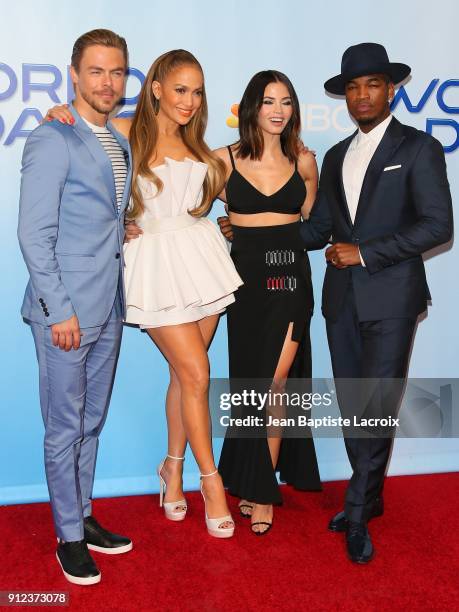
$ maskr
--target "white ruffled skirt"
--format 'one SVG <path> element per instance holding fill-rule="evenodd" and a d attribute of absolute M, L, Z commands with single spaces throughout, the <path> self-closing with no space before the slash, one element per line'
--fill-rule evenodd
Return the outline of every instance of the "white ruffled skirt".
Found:
<path fill-rule="evenodd" d="M 205 218 L 195 218 L 186 214 L 175 217 L 140 222 L 144 234 L 124 245 L 125 270 L 124 274 L 126 305 L 126 323 L 138 324 L 142 328 L 150 328 L 196 321 L 208 316 L 223 312 L 227 306 L 234 301 L 234 291 L 243 284 L 229 255 L 225 240 L 212 222 Z"/>

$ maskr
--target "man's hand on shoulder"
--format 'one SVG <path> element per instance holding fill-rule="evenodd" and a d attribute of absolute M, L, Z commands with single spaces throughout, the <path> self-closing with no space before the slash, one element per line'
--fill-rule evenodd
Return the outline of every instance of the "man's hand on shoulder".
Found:
<path fill-rule="evenodd" d="M 62 350 L 69 351 L 72 349 L 77 350 L 80 346 L 81 337 L 82 335 L 80 331 L 79 322 L 77 316 L 74 314 L 71 318 L 55 324 L 51 326 L 53 346 L 58 346 Z"/>
<path fill-rule="evenodd" d="M 309 153 L 316 157 L 316 151 L 310 149 L 305 145 L 301 139 L 298 139 L 297 143 L 298 153 L 298 157 L 300 160 L 301 156 L 303 156 Z"/>

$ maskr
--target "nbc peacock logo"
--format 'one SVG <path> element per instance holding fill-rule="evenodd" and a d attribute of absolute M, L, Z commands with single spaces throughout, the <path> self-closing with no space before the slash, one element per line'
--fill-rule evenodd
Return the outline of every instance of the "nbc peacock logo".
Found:
<path fill-rule="evenodd" d="M 233 104 L 231 107 L 231 115 L 228 116 L 226 120 L 226 125 L 231 128 L 238 128 L 239 124 L 238 115 L 239 104 Z"/>

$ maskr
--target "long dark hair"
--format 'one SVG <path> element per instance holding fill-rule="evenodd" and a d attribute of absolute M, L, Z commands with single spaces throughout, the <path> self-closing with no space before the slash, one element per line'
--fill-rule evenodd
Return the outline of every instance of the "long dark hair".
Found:
<path fill-rule="evenodd" d="M 287 87 L 292 104 L 293 113 L 281 135 L 281 145 L 284 155 L 292 162 L 297 159 L 298 151 L 298 143 L 301 126 L 299 101 L 293 85 L 286 75 L 276 70 L 265 70 L 254 75 L 246 87 L 239 106 L 239 129 L 240 139 L 236 147 L 237 156 L 243 159 L 249 157 L 253 160 L 260 160 L 263 154 L 264 145 L 262 132 L 258 124 L 258 114 L 263 102 L 265 89 L 270 83 L 277 82 L 283 83 Z"/>

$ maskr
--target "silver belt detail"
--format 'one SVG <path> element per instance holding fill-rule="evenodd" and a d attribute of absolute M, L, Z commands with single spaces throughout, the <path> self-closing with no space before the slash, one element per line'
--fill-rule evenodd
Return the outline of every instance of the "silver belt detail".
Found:
<path fill-rule="evenodd" d="M 295 262 L 295 252 L 291 250 L 270 250 L 265 252 L 265 262 L 268 266 L 277 265 L 286 265 L 291 264 Z"/>

